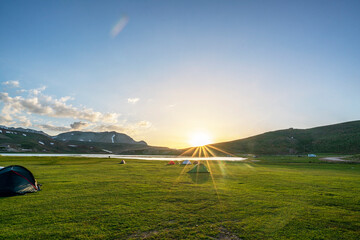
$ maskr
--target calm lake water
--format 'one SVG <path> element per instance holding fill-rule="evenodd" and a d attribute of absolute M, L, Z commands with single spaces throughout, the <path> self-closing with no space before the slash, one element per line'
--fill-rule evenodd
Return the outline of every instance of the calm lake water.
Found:
<path fill-rule="evenodd" d="M 152 160 L 168 161 L 173 160 L 173 161 L 194 160 L 206 160 L 229 161 L 241 161 L 246 160 L 246 158 L 238 157 L 200 157 L 202 158 L 196 157 L 181 157 L 169 155 L 125 155 L 103 154 L 43 154 L 23 153 L 1 153 L 0 155 L 3 156 L 17 156 L 21 157 L 32 156 L 57 157 L 61 156 L 70 157 L 81 157 L 104 158 L 114 158 L 129 159 Z"/>

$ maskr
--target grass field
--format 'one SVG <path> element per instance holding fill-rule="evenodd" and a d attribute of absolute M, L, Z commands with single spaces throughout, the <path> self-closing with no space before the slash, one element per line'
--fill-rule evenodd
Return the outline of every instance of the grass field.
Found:
<path fill-rule="evenodd" d="M 185 172 L 192 167 L 179 165 L 167 166 L 165 162 L 155 161 L 126 160 L 127 165 L 119 165 L 120 159 L 78 158 L 62 157 L 0 157 L 0 166 L 16 164 L 24 166 L 33 172 L 39 183 L 43 184 L 42 191 L 22 196 L 0 198 L 0 239 L 167 239 L 360 239 L 360 164 L 332 163 L 319 162 L 316 158 L 278 157 L 259 157 L 257 162 L 228 162 L 224 163 L 212 162 L 211 167 L 213 178 L 193 178 Z"/>

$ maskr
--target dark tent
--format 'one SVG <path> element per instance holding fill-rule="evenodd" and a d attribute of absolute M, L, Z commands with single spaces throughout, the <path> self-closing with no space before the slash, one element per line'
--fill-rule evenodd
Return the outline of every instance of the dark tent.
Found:
<path fill-rule="evenodd" d="M 119 163 L 122 164 L 126 164 L 125 160 L 123 160 Z"/>
<path fill-rule="evenodd" d="M 29 193 L 38 191 L 39 188 L 33 175 L 29 170 L 21 166 L 13 165 L 0 169 L 0 196 L 9 196 L 13 195 Z"/>

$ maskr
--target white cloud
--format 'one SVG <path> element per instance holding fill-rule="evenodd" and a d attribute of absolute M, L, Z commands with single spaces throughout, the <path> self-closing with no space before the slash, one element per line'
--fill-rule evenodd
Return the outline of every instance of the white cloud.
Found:
<path fill-rule="evenodd" d="M 24 111 L 30 114 L 37 114 L 45 116 L 60 118 L 71 118 L 84 120 L 92 122 L 97 122 L 116 123 L 119 116 L 119 114 L 115 113 L 105 113 L 97 112 L 90 108 L 82 107 L 84 108 L 79 109 L 65 102 L 70 98 L 64 97 L 66 98 L 55 99 L 50 96 L 47 96 L 42 94 L 35 96 L 25 98 L 21 96 L 12 97 L 7 93 L 0 92 L 0 102 L 3 102 L 5 106 L 3 107 L 10 109 L 15 113 L 22 112 Z"/>
<path fill-rule="evenodd" d="M 31 122 L 26 116 L 20 115 L 21 116 L 16 116 L 17 121 L 18 120 L 20 125 L 25 127 L 29 127 L 33 125 L 32 124 Z"/>
<path fill-rule="evenodd" d="M 42 92 L 47 88 L 45 87 L 27 90 L 23 89 L 19 89 L 18 93 L 14 97 L 7 92 L 0 92 L 0 107 L 1 111 L 0 120 L 0 124 L 11 126 L 22 126 L 26 127 L 33 126 L 52 133 L 84 129 L 92 131 L 115 131 L 125 133 L 131 135 L 141 133 L 152 127 L 151 123 L 147 121 L 132 122 L 130 123 L 123 119 L 120 121 L 120 114 L 112 112 L 108 113 L 99 112 L 87 107 L 74 107 L 69 101 L 74 99 L 68 96 L 57 98 L 47 95 Z M 54 125 L 51 121 L 52 118 L 68 119 L 72 119 L 72 123 L 66 126 L 59 124 Z M 128 103 L 135 104 L 141 99 L 137 98 L 129 98 Z M 47 121 L 46 125 L 43 121 Z"/>
<path fill-rule="evenodd" d="M 2 83 L 4 85 L 5 85 L 16 88 L 20 87 L 19 81 L 7 81 Z"/>
<path fill-rule="evenodd" d="M 11 117 L 5 115 L 5 116 L 0 115 L 0 125 L 10 125 L 15 123 Z"/>
<path fill-rule="evenodd" d="M 138 98 L 129 98 L 127 99 L 128 103 L 135 104 L 141 99 Z"/>

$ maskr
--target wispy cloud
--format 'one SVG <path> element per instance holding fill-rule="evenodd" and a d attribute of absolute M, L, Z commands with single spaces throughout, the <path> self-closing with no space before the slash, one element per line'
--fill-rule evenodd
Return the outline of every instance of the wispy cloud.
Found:
<path fill-rule="evenodd" d="M 14 119 L 8 116 L 10 115 L 0 115 L 0 125 L 10 125 L 16 123 L 12 120 Z"/>
<path fill-rule="evenodd" d="M 90 125 L 89 123 L 78 121 L 80 122 L 75 122 L 70 124 L 70 127 L 62 126 L 57 126 L 52 124 L 52 123 L 41 124 L 35 125 L 42 129 L 45 130 L 56 132 L 62 132 L 76 130 L 81 130 L 85 128 Z"/>
<path fill-rule="evenodd" d="M 20 115 L 16 116 L 16 118 L 21 126 L 28 127 L 32 126 L 32 125 L 31 121 L 25 116 L 23 115 Z"/>
<path fill-rule="evenodd" d="M 115 124 L 105 125 L 107 124 L 100 124 L 102 125 L 98 125 L 93 128 L 94 131 L 102 132 L 107 131 L 126 132 L 126 128 L 124 126 Z"/>
<path fill-rule="evenodd" d="M 141 121 L 137 123 L 136 122 L 136 126 L 142 128 L 150 128 L 152 126 L 151 122 L 147 121 Z"/>
<path fill-rule="evenodd" d="M 121 132 L 129 134 L 138 134 L 139 131 L 147 130 L 148 129 L 152 127 L 152 126 L 151 122 L 147 121 L 141 121 L 137 122 L 128 124 L 107 124 L 97 125 L 93 128 L 91 129 L 94 131 L 101 131 L 99 132 L 106 131 L 114 131 Z"/>
<path fill-rule="evenodd" d="M 40 125 L 36 125 L 40 128 L 44 130 L 46 130 L 58 132 L 70 131 L 72 129 L 68 127 L 56 126 L 55 126 L 51 124 L 42 124 Z"/>
<path fill-rule="evenodd" d="M 5 81 L 7 82 L 3 82 L 2 84 L 8 86 L 16 88 L 20 87 L 20 85 L 19 81 Z"/>
<path fill-rule="evenodd" d="M 141 99 L 138 98 L 129 98 L 127 99 L 128 103 L 135 104 Z"/>
<path fill-rule="evenodd" d="M 40 88 L 25 90 L 27 89 L 21 89 L 17 92 L 24 93 L 26 92 L 32 95 L 38 95 L 42 93 L 42 92 L 46 90 L 46 86 L 41 86 L 43 87 L 38 87 Z"/>
<path fill-rule="evenodd" d="M 171 105 L 168 105 L 165 107 L 169 108 L 173 108 L 177 105 L 173 104 L 169 104 Z"/>
<path fill-rule="evenodd" d="M 111 37 L 114 38 L 124 29 L 127 24 L 129 20 L 129 17 L 126 15 L 125 15 L 121 17 L 118 21 L 113 27 L 110 32 Z"/>

